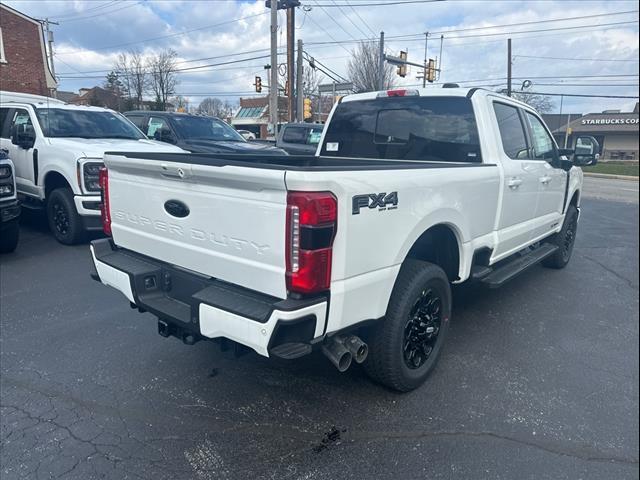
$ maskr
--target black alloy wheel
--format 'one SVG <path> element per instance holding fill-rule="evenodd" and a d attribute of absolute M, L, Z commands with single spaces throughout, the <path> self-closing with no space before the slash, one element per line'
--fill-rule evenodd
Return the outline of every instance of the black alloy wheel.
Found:
<path fill-rule="evenodd" d="M 404 330 L 403 355 L 406 366 L 411 369 L 415 369 L 419 368 L 426 362 L 433 351 L 440 331 L 441 321 L 442 300 L 434 289 L 426 289 L 421 294 L 410 311 L 409 318 Z"/>
<path fill-rule="evenodd" d="M 69 231 L 69 214 L 66 209 L 64 205 L 57 199 L 52 205 L 53 215 L 53 224 L 57 232 L 62 236 L 66 236 Z"/>

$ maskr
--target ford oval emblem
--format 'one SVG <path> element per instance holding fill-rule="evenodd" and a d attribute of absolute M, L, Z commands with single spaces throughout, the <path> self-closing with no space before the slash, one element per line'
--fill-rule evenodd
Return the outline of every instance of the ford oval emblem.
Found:
<path fill-rule="evenodd" d="M 180 218 L 183 218 L 189 215 L 190 211 L 186 204 L 178 200 L 169 200 L 165 202 L 164 207 L 167 213 L 172 216 Z"/>

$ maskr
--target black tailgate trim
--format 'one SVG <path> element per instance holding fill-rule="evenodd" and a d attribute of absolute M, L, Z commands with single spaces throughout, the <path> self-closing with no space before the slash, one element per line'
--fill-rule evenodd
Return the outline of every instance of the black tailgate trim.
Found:
<path fill-rule="evenodd" d="M 281 299 L 213 278 L 208 277 L 173 266 L 167 263 L 138 254 L 134 252 L 116 247 L 109 238 L 91 241 L 96 259 L 128 275 L 131 283 L 132 292 L 137 305 L 162 318 L 169 318 L 188 324 L 192 327 L 199 324 L 199 307 L 201 303 L 262 323 L 266 323 L 274 310 L 293 311 L 328 301 L 328 297 L 324 295 L 306 299 Z M 153 276 L 156 288 L 146 289 L 145 280 Z"/>

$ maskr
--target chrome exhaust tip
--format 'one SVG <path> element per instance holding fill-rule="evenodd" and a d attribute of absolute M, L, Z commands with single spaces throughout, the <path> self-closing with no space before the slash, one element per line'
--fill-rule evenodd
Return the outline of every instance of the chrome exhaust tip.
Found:
<path fill-rule="evenodd" d="M 350 367 L 352 360 L 352 354 L 342 343 L 333 338 L 329 338 L 326 342 L 322 344 L 322 350 L 324 354 L 334 365 L 340 372 L 345 372 Z"/>

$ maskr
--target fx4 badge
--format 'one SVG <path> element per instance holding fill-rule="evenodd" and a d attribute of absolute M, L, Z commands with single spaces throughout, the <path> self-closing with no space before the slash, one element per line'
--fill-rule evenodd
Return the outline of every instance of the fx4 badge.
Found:
<path fill-rule="evenodd" d="M 384 192 L 377 194 L 369 194 L 357 195 L 352 198 L 352 214 L 355 215 L 360 214 L 361 208 L 367 207 L 370 209 L 379 209 L 379 211 L 397 209 L 398 201 L 398 196 L 397 192 L 388 193 Z"/>

